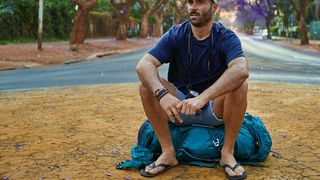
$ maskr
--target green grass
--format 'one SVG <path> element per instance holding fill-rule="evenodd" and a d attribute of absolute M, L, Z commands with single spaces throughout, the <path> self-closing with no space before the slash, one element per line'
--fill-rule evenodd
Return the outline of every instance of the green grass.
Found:
<path fill-rule="evenodd" d="M 36 43 L 37 41 L 37 39 L 29 38 L 17 38 L 19 39 L 9 40 L 1 40 L 0 38 L 0 45 L 21 44 Z M 43 42 L 53 42 L 62 41 L 66 41 L 69 39 L 67 38 L 45 38 L 44 37 Z"/>
<path fill-rule="evenodd" d="M 24 44 L 36 42 L 36 41 L 35 39 L 25 38 L 18 38 L 20 39 L 8 40 L 0 40 L 0 45 L 4 45 L 15 44 Z"/>

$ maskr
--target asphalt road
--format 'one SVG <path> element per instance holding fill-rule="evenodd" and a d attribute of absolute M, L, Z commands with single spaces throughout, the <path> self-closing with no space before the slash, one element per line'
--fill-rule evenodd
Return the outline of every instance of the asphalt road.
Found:
<path fill-rule="evenodd" d="M 75 86 L 84 85 L 138 82 L 135 72 L 135 67 L 138 61 L 148 50 L 141 51 L 127 54 L 119 55 L 92 61 L 86 61 L 73 64 L 50 67 L 17 70 L 0 72 L 0 92 L 13 91 L 53 87 Z M 303 84 L 315 84 L 320 85 L 320 53 L 311 53 L 303 52 L 280 46 L 268 41 L 262 40 L 261 38 L 245 36 L 240 36 L 243 48 L 249 61 L 250 71 L 250 80 L 269 82 L 302 83 Z M 160 67 L 160 75 L 166 78 L 167 66 Z"/>

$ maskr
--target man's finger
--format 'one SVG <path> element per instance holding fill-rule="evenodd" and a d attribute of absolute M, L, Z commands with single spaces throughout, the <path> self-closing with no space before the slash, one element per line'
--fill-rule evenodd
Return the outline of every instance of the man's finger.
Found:
<path fill-rule="evenodd" d="M 195 115 L 196 113 L 197 112 L 193 109 L 191 109 L 190 114 L 191 115 Z"/>
<path fill-rule="evenodd" d="M 171 109 L 167 110 L 166 112 L 168 116 L 170 121 L 173 122 L 174 122 L 174 117 L 171 111 L 169 110 Z"/>
<path fill-rule="evenodd" d="M 174 115 L 174 118 L 180 123 L 182 123 L 183 122 L 181 117 L 180 116 L 178 112 L 175 108 L 172 108 L 171 111 Z"/>
<path fill-rule="evenodd" d="M 190 113 L 191 115 L 195 115 L 196 114 L 196 110 L 197 110 L 195 106 L 193 105 L 191 105 L 190 108 Z"/>
<path fill-rule="evenodd" d="M 182 101 L 180 102 L 176 105 L 176 107 L 180 112 L 183 104 L 183 102 Z"/>
<path fill-rule="evenodd" d="M 177 119 L 179 123 L 183 123 L 183 119 L 181 118 L 179 114 L 176 115 L 176 119 Z"/>
<path fill-rule="evenodd" d="M 186 108 L 186 114 L 189 115 L 190 115 L 190 113 L 191 109 L 189 105 L 187 105 Z"/>
<path fill-rule="evenodd" d="M 186 103 L 183 102 L 181 110 L 181 114 L 182 113 L 186 114 Z"/>
<path fill-rule="evenodd" d="M 174 116 L 170 115 L 172 116 L 169 116 L 169 120 L 173 123 L 175 122 L 175 120 Z"/>

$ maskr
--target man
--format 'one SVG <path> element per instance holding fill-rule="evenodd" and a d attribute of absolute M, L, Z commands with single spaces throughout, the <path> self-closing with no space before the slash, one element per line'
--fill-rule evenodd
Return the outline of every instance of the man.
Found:
<path fill-rule="evenodd" d="M 242 179 L 246 178 L 247 174 L 243 168 L 236 161 L 233 155 L 234 151 L 234 145 L 238 135 L 246 109 L 247 103 L 247 85 L 245 81 L 248 77 L 248 66 L 242 50 L 240 41 L 235 34 L 218 23 L 212 23 L 213 14 L 218 10 L 217 0 L 188 0 L 187 7 L 189 15 L 189 21 L 185 22 L 170 29 L 160 40 L 155 47 L 150 50 L 139 62 L 136 69 L 138 75 L 141 82 L 139 89 L 144 110 L 159 140 L 162 150 L 161 156 L 153 163 L 141 170 L 140 175 L 150 177 L 159 175 L 171 167 L 178 165 L 168 127 L 168 119 L 173 123 L 184 126 L 195 124 L 214 126 L 225 125 L 225 134 L 224 145 L 221 152 L 221 157 L 220 164 L 223 168 L 228 179 Z M 169 82 L 159 77 L 157 68 L 164 63 L 170 63 L 168 75 Z"/>

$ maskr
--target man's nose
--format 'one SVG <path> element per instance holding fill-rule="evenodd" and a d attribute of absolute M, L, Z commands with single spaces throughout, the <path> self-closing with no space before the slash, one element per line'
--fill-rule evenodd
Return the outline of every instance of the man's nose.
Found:
<path fill-rule="evenodd" d="M 189 2 L 188 6 L 190 10 L 194 10 L 197 9 L 197 4 L 194 2 L 190 3 Z"/>

